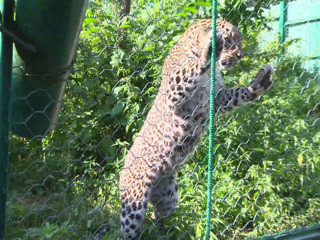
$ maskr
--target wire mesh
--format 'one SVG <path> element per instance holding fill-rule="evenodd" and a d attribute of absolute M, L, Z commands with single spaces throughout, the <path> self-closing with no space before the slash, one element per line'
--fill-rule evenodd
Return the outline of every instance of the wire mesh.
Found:
<path fill-rule="evenodd" d="M 162 64 L 173 46 L 190 24 L 198 19 L 211 18 L 211 3 L 203 1 L 131 1 L 130 14 L 124 14 L 121 4 L 110 1 L 93 0 L 89 2 L 81 33 L 73 70 L 68 80 L 58 120 L 52 133 L 44 138 L 36 137 L 27 139 L 11 134 L 10 139 L 10 171 L 7 214 L 7 239 L 93 239 L 103 229 L 107 229 L 105 239 L 117 239 L 120 225 L 119 176 L 124 160 L 152 105 L 160 85 Z M 292 39 L 287 31 L 287 40 L 280 45 L 278 32 L 279 1 L 260 1 L 233 0 L 218 2 L 218 16 L 238 25 L 243 37 L 244 59 L 230 70 L 222 72 L 226 85 L 232 87 L 245 86 L 250 82 L 261 66 L 271 62 L 276 68 L 273 88 L 258 100 L 216 119 L 215 162 L 213 181 L 211 239 L 238 239 L 253 238 L 289 229 L 317 224 L 320 217 L 319 179 L 320 143 L 319 125 L 320 113 L 319 69 L 307 64 L 319 53 L 319 48 L 302 55 L 298 44 L 308 42 L 310 47 L 313 43 L 304 32 Z M 205 232 L 205 212 L 206 200 L 208 140 L 206 135 L 178 173 L 179 197 L 177 209 L 171 217 L 164 219 L 164 228 L 153 222 L 151 209 L 147 213 L 140 239 L 203 239 Z M 306 30 L 313 22 L 301 23 Z M 288 7 L 296 1 L 288 3 Z"/>

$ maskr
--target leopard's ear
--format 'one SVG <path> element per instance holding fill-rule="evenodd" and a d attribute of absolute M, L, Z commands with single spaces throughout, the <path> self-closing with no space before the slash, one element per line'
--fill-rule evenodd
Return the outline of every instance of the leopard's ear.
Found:
<path fill-rule="evenodd" d="M 220 56 L 222 51 L 225 44 L 224 36 L 222 31 L 217 30 L 216 35 L 216 49 L 215 53 L 216 57 L 216 61 Z M 209 44 L 207 55 L 207 59 L 209 59 L 211 58 L 212 50 L 212 41 L 210 41 Z"/>
<path fill-rule="evenodd" d="M 224 47 L 225 43 L 224 35 L 222 31 L 218 30 L 217 29 L 216 36 L 216 53 L 215 51 L 216 59 L 218 59 L 219 58 Z"/>

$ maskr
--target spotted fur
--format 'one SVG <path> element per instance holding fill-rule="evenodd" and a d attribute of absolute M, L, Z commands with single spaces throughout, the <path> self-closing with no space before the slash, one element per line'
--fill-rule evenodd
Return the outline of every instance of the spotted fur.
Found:
<path fill-rule="evenodd" d="M 211 28 L 211 19 L 205 19 L 192 24 L 186 31 L 175 45 L 166 59 L 162 71 L 162 82 L 158 94 L 142 128 L 128 154 L 123 168 L 120 175 L 120 198 L 121 204 L 120 229 L 125 239 L 135 239 L 139 236 L 146 213 L 149 201 L 153 204 L 155 221 L 159 222 L 163 218 L 168 216 L 175 210 L 178 199 L 178 187 L 176 177 L 176 172 L 185 162 L 207 129 L 209 114 L 209 100 L 211 67 L 209 63 L 212 49 L 211 44 L 212 33 Z M 236 88 L 225 88 L 217 66 L 216 68 L 215 91 L 216 91 L 215 112 L 221 114 L 239 107 L 255 99 L 267 91 L 272 85 L 271 77 L 274 70 L 271 65 L 267 65 L 260 69 L 257 75 L 248 86 Z M 224 20 L 219 20 L 217 25 L 216 48 L 216 65 L 223 69 L 228 69 L 240 60 L 243 55 L 241 47 L 241 35 L 238 29 L 230 23 Z"/>

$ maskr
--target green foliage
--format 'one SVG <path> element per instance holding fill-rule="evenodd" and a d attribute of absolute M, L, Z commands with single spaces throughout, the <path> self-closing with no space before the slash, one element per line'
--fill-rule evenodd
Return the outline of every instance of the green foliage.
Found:
<path fill-rule="evenodd" d="M 118 21 L 119 5 L 109 1 L 96 0 L 90 2 L 81 34 L 74 70 L 68 82 L 58 124 L 51 135 L 43 139 L 27 140 L 11 135 L 10 163 L 11 173 L 10 181 L 11 185 L 8 210 L 8 239 L 89 239 L 106 225 L 110 230 L 105 239 L 112 239 L 117 234 L 119 209 L 118 190 L 118 180 L 123 160 L 134 137 L 141 127 L 156 94 L 161 78 L 161 66 L 167 54 L 186 28 L 198 18 L 211 17 L 211 3 L 203 1 L 132 1 L 131 14 Z M 268 4 L 264 1 L 243 1 L 234 0 L 221 2 L 218 12 L 223 17 L 240 26 L 244 36 L 244 49 L 247 54 L 240 65 L 225 73 L 228 86 L 235 86 L 248 84 L 261 65 L 273 61 L 277 68 L 274 87 L 258 101 L 216 120 L 215 157 L 212 221 L 212 239 L 242 239 L 249 236 L 254 237 L 269 233 L 300 226 L 311 225 L 319 222 L 319 173 L 320 149 L 319 120 L 320 114 L 319 103 L 320 95 L 318 78 L 302 69 L 300 60 L 287 57 L 278 62 L 281 53 L 290 42 L 280 46 L 275 42 L 265 44 L 263 49 L 258 37 L 269 20 L 263 14 Z M 143 239 L 204 239 L 208 141 L 206 137 L 199 146 L 190 160 L 178 174 L 180 191 L 179 205 L 175 214 L 165 221 L 166 229 L 160 229 L 152 223 L 150 212 L 145 224 Z"/>

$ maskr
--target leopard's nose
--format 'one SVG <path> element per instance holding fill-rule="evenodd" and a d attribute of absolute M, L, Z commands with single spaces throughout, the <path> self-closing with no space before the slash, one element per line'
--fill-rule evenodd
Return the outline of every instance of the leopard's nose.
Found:
<path fill-rule="evenodd" d="M 228 64 L 228 60 L 224 59 L 225 60 L 221 60 L 220 64 L 223 66 L 226 66 Z"/>

